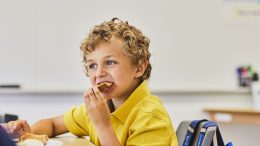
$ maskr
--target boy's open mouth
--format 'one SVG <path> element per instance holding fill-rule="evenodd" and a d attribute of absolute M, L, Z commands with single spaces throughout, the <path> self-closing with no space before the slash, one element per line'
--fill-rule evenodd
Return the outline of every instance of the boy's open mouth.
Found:
<path fill-rule="evenodd" d="M 107 88 L 111 86 L 113 84 L 110 82 L 103 82 L 101 83 L 100 83 L 97 85 L 98 89 L 102 92 Z"/>

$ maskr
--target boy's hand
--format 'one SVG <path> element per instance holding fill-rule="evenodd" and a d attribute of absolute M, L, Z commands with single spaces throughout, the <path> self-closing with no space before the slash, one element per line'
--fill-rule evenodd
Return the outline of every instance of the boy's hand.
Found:
<path fill-rule="evenodd" d="M 84 100 L 86 105 L 87 112 L 90 118 L 90 119 L 97 129 L 99 128 L 103 128 L 107 127 L 110 123 L 110 114 L 109 109 L 107 105 L 106 101 L 97 87 L 92 87 L 94 88 L 90 88 L 85 92 L 84 96 Z"/>
<path fill-rule="evenodd" d="M 24 133 L 30 133 L 31 131 L 31 129 L 27 122 L 24 120 L 18 120 L 14 121 L 11 121 L 7 123 L 1 124 L 1 125 L 12 138 L 17 138 L 21 137 Z"/>

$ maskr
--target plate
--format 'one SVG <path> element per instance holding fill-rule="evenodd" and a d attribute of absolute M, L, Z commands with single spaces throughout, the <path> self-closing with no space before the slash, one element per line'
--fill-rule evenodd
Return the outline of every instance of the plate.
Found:
<path fill-rule="evenodd" d="M 41 141 L 33 139 L 28 139 L 22 142 L 17 143 L 16 146 L 44 146 L 44 145 Z"/>
<path fill-rule="evenodd" d="M 53 139 L 49 139 L 46 144 L 45 146 L 62 146 L 63 144 L 63 142 L 59 140 Z"/>
<path fill-rule="evenodd" d="M 59 140 L 51 139 L 48 140 L 46 144 L 47 145 L 44 145 L 41 141 L 33 139 L 28 139 L 22 142 L 17 143 L 16 146 L 61 146 L 63 145 L 63 142 Z"/>

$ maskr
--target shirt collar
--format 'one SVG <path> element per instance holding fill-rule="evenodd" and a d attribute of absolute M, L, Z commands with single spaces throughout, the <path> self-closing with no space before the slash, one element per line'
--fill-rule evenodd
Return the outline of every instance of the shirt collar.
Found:
<path fill-rule="evenodd" d="M 112 116 L 114 116 L 120 120 L 124 123 L 126 120 L 128 116 L 134 107 L 139 102 L 146 96 L 150 95 L 150 92 L 148 88 L 147 82 L 146 80 L 142 82 L 134 91 L 121 106 L 112 113 Z"/>

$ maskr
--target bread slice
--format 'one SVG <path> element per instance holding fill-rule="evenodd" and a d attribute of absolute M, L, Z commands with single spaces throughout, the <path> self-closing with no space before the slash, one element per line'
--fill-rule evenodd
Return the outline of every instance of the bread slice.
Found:
<path fill-rule="evenodd" d="M 19 138 L 19 142 L 22 142 L 28 139 L 33 139 L 41 141 L 44 145 L 47 143 L 48 139 L 49 139 L 47 135 L 41 135 L 30 133 L 25 133 Z"/>
<path fill-rule="evenodd" d="M 102 83 L 97 86 L 98 88 L 101 92 L 105 90 L 104 89 L 112 85 L 112 83 L 108 82 L 104 82 Z"/>

